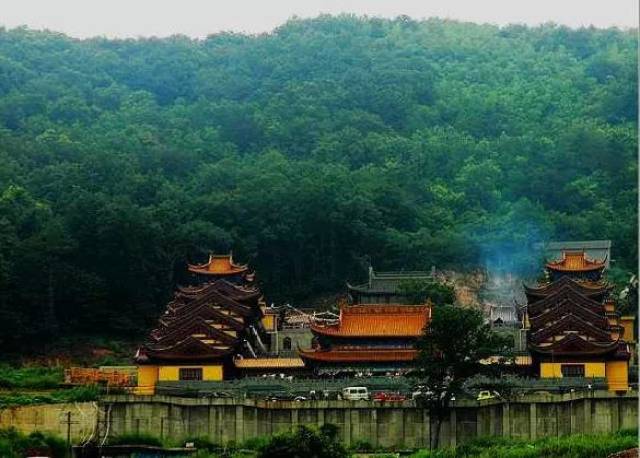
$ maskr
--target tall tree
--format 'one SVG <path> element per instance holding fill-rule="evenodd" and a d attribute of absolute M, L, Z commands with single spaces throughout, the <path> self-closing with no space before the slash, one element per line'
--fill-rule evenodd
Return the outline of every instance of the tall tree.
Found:
<path fill-rule="evenodd" d="M 509 354 L 511 342 L 506 338 L 493 332 L 480 311 L 445 305 L 434 310 L 433 317 L 416 346 L 419 350 L 418 365 L 415 375 L 421 388 L 421 394 L 418 398 L 418 402 L 429 410 L 431 416 L 435 418 L 435 430 L 431 433 L 432 448 L 438 448 L 441 425 L 449 412 L 453 401 L 463 393 L 464 382 L 476 374 L 494 374 L 500 370 L 500 361 Z M 496 364 L 487 364 L 487 358 L 499 356 Z"/>

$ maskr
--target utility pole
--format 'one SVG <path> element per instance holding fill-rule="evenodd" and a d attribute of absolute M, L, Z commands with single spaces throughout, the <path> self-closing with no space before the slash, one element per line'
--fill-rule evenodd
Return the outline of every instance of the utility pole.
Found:
<path fill-rule="evenodd" d="M 71 432 L 71 425 L 80 423 L 77 421 L 72 421 L 72 411 L 67 411 L 62 414 L 61 423 L 66 424 L 66 439 L 68 451 L 68 456 L 72 456 Z"/>

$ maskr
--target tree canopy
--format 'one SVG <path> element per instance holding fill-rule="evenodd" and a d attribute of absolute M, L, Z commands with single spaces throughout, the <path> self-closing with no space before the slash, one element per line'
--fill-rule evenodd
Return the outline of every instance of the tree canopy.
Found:
<path fill-rule="evenodd" d="M 452 401 L 463 393 L 463 388 L 466 381 L 479 374 L 495 374 L 500 366 L 500 359 L 494 364 L 486 364 L 486 359 L 498 356 L 505 359 L 511 349 L 511 343 L 509 339 L 494 332 L 478 310 L 445 305 L 439 307 L 416 345 L 419 350 L 418 363 L 415 374 L 421 385 L 422 394 L 417 400 L 427 406 L 436 421 L 436 428 L 432 436 L 434 448 L 437 448 L 441 423 L 447 413 Z"/>
<path fill-rule="evenodd" d="M 227 252 L 255 267 L 269 301 L 303 301 L 315 295 L 342 289 L 345 281 L 364 275 L 369 261 L 378 269 L 429 269 L 432 265 L 460 269 L 483 264 L 506 245 L 510 257 L 536 241 L 552 239 L 611 239 L 618 267 L 634 270 L 637 257 L 637 43 L 635 31 L 542 25 L 538 27 L 480 25 L 441 20 L 381 19 L 347 16 L 292 19 L 271 33 L 253 36 L 222 32 L 199 41 L 180 36 L 131 40 L 73 39 L 59 33 L 0 29 L 0 343 L 7 345 L 37 344 L 60 331 L 126 333 L 139 330 L 155 318 L 176 283 L 183 280 L 185 261 L 201 261 L 208 250 Z"/>

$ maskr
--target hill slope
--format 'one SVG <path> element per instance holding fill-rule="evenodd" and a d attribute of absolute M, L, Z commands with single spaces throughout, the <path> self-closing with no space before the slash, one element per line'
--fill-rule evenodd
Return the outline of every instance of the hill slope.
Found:
<path fill-rule="evenodd" d="M 528 242 L 549 239 L 613 238 L 617 265 L 631 269 L 636 263 L 637 44 L 634 31 L 512 26 L 503 28 L 446 21 L 381 20 L 343 16 L 291 21 L 267 35 L 218 34 L 198 42 L 184 38 L 132 40 L 81 40 L 24 29 L 0 30 L 0 340 L 6 344 L 35 343 L 60 332 L 129 332 L 147 324 L 157 313 L 183 271 L 185 258 L 196 259 L 209 249 L 234 251 L 235 257 L 254 265 L 271 300 L 294 299 L 341 288 L 345 279 L 355 279 L 371 261 L 378 269 L 473 266 L 500 257 L 513 260 L 515 269 L 526 265 Z"/>

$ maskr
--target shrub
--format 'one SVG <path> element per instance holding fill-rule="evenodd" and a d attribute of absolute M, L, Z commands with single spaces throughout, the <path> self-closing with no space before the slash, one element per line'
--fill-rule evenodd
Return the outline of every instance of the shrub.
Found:
<path fill-rule="evenodd" d="M 363 440 L 358 440 L 353 443 L 350 448 L 351 450 L 361 452 L 372 452 L 376 449 L 375 448 L 370 442 Z"/>
<path fill-rule="evenodd" d="M 349 455 L 346 449 L 337 440 L 337 428 L 332 425 L 323 425 L 318 432 L 304 426 L 300 426 L 295 432 L 276 435 L 263 447 L 259 451 L 258 458 L 347 458 Z"/>
<path fill-rule="evenodd" d="M 61 439 L 49 434 L 38 432 L 33 432 L 28 435 L 23 434 L 12 428 L 0 430 L 0 456 L 4 458 L 20 458 L 27 456 L 27 452 L 36 450 L 45 452 L 54 458 L 65 458 L 67 451 L 66 443 Z"/>
<path fill-rule="evenodd" d="M 266 437 L 263 436 L 259 437 L 253 438 L 246 440 L 243 444 L 243 448 L 245 448 L 251 450 L 259 450 L 267 445 L 270 439 L 270 437 Z"/>

